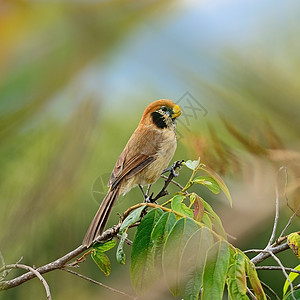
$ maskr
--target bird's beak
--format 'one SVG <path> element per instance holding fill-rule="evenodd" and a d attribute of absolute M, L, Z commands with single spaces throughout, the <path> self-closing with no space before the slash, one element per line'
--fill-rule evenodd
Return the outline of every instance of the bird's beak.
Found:
<path fill-rule="evenodd" d="M 172 119 L 176 118 L 180 116 L 182 112 L 180 107 L 178 105 L 174 105 L 173 110 Z"/>

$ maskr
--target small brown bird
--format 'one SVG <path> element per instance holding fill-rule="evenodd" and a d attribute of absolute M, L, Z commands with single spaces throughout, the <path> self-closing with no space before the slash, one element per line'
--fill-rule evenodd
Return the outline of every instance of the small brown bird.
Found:
<path fill-rule="evenodd" d="M 88 247 L 96 240 L 99 235 L 103 232 L 116 199 L 121 194 L 125 194 L 137 185 L 143 186 L 151 184 L 157 181 L 164 169 L 166 169 L 174 154 L 177 146 L 175 119 L 181 115 L 181 108 L 169 99 L 163 99 L 152 102 L 146 109 L 137 128 L 132 135 L 118 159 L 113 170 L 108 184 L 109 188 L 108 192 L 101 204 L 85 235 L 82 245 Z"/>

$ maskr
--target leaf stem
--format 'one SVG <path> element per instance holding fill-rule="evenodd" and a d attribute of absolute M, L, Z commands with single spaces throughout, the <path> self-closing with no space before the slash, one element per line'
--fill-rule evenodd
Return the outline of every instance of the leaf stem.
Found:
<path fill-rule="evenodd" d="M 193 183 L 192 182 L 192 181 L 198 170 L 198 167 L 195 171 L 194 169 L 190 178 L 185 186 L 185 187 L 180 191 L 184 193 L 187 189 L 191 187 Z"/>

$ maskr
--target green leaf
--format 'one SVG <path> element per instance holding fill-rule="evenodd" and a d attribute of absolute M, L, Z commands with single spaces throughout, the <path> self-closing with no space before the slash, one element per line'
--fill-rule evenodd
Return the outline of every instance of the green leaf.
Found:
<path fill-rule="evenodd" d="M 126 232 L 123 232 L 121 236 L 121 238 L 119 244 L 117 248 L 116 254 L 116 258 L 118 262 L 118 263 L 123 264 L 125 264 L 126 260 L 126 257 L 123 249 L 124 243 L 128 235 Z"/>
<path fill-rule="evenodd" d="M 205 213 L 203 214 L 201 222 L 207 227 L 212 230 L 212 222 L 207 212 L 203 212 Z"/>
<path fill-rule="evenodd" d="M 287 238 L 287 242 L 289 246 L 296 256 L 300 259 L 300 235 L 298 233 L 294 232 L 294 233 L 289 234 Z"/>
<path fill-rule="evenodd" d="M 291 290 L 283 299 L 284 300 L 294 300 L 294 298 L 292 296 Z M 300 299 L 300 289 L 296 289 L 298 290 L 294 290 L 294 296 L 296 299 Z"/>
<path fill-rule="evenodd" d="M 229 266 L 229 261 L 230 255 L 228 243 L 224 241 L 218 241 L 208 250 L 204 272 L 203 281 L 203 291 L 201 299 L 204 300 L 212 300 L 210 299 L 218 300 L 222 300 L 226 278 L 227 271 Z"/>
<path fill-rule="evenodd" d="M 151 234 L 154 227 L 157 222 L 163 213 L 163 210 L 159 209 L 152 209 L 142 220 L 136 231 L 133 243 L 131 254 L 131 264 L 130 268 L 132 285 L 138 295 L 142 295 L 155 281 L 159 273 L 155 267 L 154 260 L 154 256 L 152 251 L 153 243 L 151 238 Z"/>
<path fill-rule="evenodd" d="M 215 231 L 225 239 L 227 239 L 227 235 L 224 228 L 221 220 L 218 215 L 217 215 L 209 204 L 201 198 L 205 208 L 207 210 L 209 218 L 210 218 L 211 222 L 213 225 L 215 229 Z M 203 219 L 202 222 L 204 222 Z"/>
<path fill-rule="evenodd" d="M 248 276 L 250 283 L 256 296 L 258 300 L 266 300 L 266 296 L 262 287 L 256 271 L 255 266 L 249 259 L 246 259 L 246 272 Z"/>
<path fill-rule="evenodd" d="M 154 256 L 154 260 L 159 269 L 160 267 L 161 269 L 162 261 L 162 250 L 166 239 L 173 226 L 176 222 L 176 217 L 174 213 L 172 212 L 165 212 L 160 218 L 156 224 L 151 234 L 151 238 L 153 242 L 153 247 L 152 251 Z"/>
<path fill-rule="evenodd" d="M 207 251 L 214 242 L 213 236 L 210 230 L 206 228 L 200 228 L 190 237 L 185 246 L 180 260 L 180 275 L 181 281 L 180 288 L 184 299 L 193 300 L 198 300 L 199 293 L 202 285 L 203 273 L 204 268 L 205 264 L 206 256 Z"/>
<path fill-rule="evenodd" d="M 199 156 L 198 160 L 194 160 L 194 161 L 189 160 L 183 163 L 185 166 L 192 170 L 196 170 L 200 163 L 200 158 Z"/>
<path fill-rule="evenodd" d="M 289 278 L 292 283 L 299 275 L 298 273 L 290 272 L 289 277 Z M 287 280 L 286 279 L 283 289 L 283 296 L 285 295 L 290 285 L 289 286 L 289 281 Z M 293 269 L 300 271 L 300 264 Z"/>
<path fill-rule="evenodd" d="M 249 299 L 247 295 L 246 296 L 247 290 L 246 269 L 246 265 L 245 258 L 244 254 L 238 251 L 237 252 L 232 249 L 230 249 L 230 264 L 227 273 L 227 285 L 228 289 L 229 299 L 236 300 L 244 300 Z"/>
<path fill-rule="evenodd" d="M 201 198 L 197 194 L 193 193 L 192 193 L 190 197 L 190 200 L 191 204 L 194 204 L 194 213 L 193 211 L 194 217 L 193 217 L 196 221 L 200 222 L 202 220 L 205 208 Z"/>
<path fill-rule="evenodd" d="M 97 251 L 100 252 L 105 252 L 111 249 L 116 245 L 116 241 L 115 240 L 112 240 L 108 241 L 104 243 L 95 243 L 92 248 Z"/>
<path fill-rule="evenodd" d="M 184 215 L 193 218 L 194 216 L 193 211 L 189 208 L 183 203 L 182 202 L 185 198 L 187 196 L 179 195 L 175 195 L 172 200 L 171 203 L 171 209 Z"/>
<path fill-rule="evenodd" d="M 107 277 L 109 275 L 111 270 L 111 266 L 109 258 L 103 253 L 111 249 L 116 245 L 116 241 L 114 240 L 110 240 L 110 241 L 103 243 L 95 243 L 92 248 L 91 255 L 92 258 L 97 265 L 103 272 Z"/>
<path fill-rule="evenodd" d="M 220 192 L 220 188 L 216 180 L 211 177 L 207 176 L 198 176 L 193 180 L 193 184 L 194 183 L 200 184 L 205 186 L 211 191 L 215 194 L 221 193 Z"/>
<path fill-rule="evenodd" d="M 206 166 L 200 169 L 204 171 L 209 175 L 217 182 L 219 186 L 226 196 L 229 201 L 229 202 L 232 207 L 232 199 L 229 191 L 225 183 L 221 177 L 211 169 Z"/>
<path fill-rule="evenodd" d="M 109 276 L 111 271 L 111 266 L 110 261 L 106 254 L 100 251 L 98 251 L 94 249 L 92 249 L 91 254 L 91 256 L 94 261 L 97 265 L 103 272 L 106 276 Z"/>
<path fill-rule="evenodd" d="M 135 223 L 139 220 L 140 217 L 142 212 L 146 206 L 147 205 L 144 205 L 136 209 L 132 212 L 131 211 L 130 215 L 126 217 L 126 218 L 123 222 L 119 230 L 120 234 L 127 228 L 131 225 Z"/>
<path fill-rule="evenodd" d="M 175 224 L 167 237 L 163 250 L 162 261 L 163 270 L 166 281 L 168 286 L 170 290 L 174 296 L 178 296 L 180 292 L 180 259 L 184 248 L 188 240 L 193 233 L 199 229 L 199 227 L 193 219 L 187 218 L 180 218 Z"/>

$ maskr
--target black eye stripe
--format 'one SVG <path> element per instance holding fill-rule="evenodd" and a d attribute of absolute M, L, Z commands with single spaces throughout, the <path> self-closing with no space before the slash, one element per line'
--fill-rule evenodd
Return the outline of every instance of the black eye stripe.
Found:
<path fill-rule="evenodd" d="M 153 121 L 155 125 L 159 128 L 167 128 L 168 126 L 166 122 L 165 116 L 164 116 L 160 113 L 156 111 L 151 114 L 152 118 Z"/>

